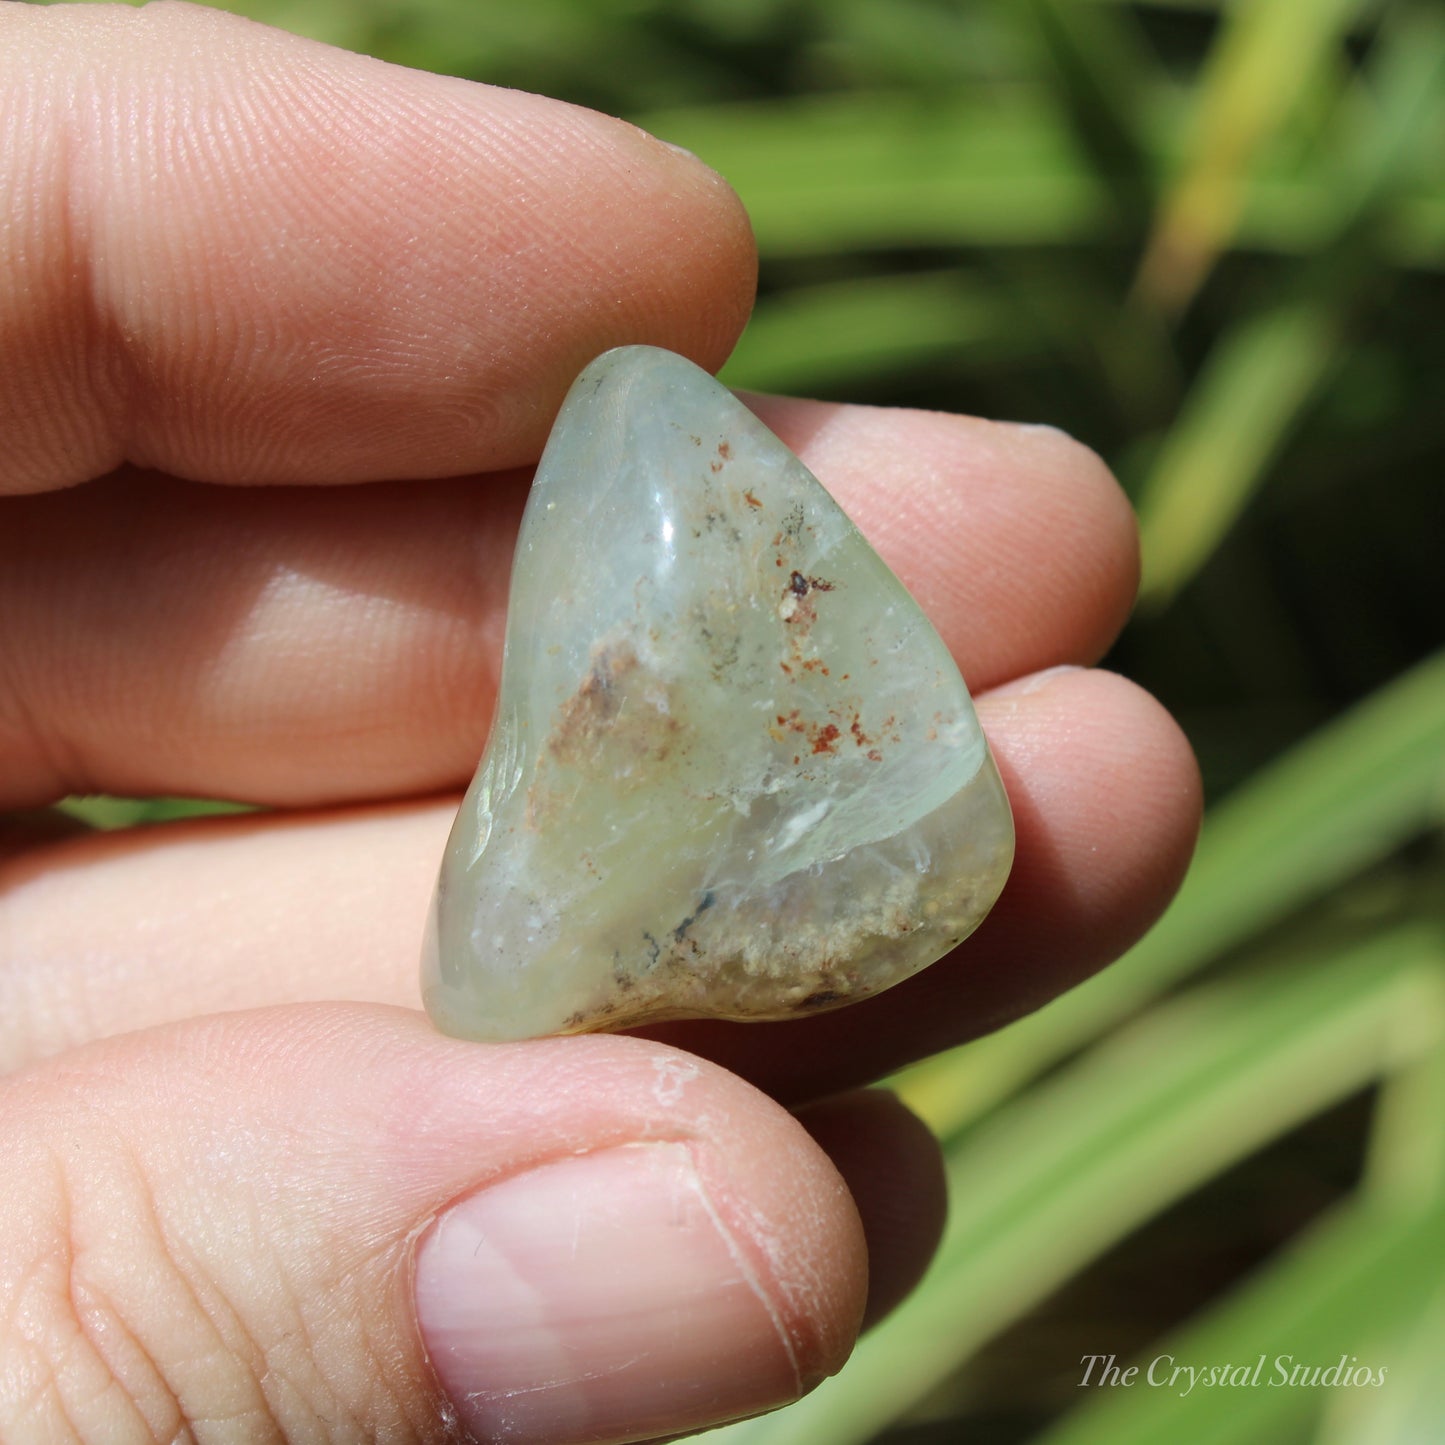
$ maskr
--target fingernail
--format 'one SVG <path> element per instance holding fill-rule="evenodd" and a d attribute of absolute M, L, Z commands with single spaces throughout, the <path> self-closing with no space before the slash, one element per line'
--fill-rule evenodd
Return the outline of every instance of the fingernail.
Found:
<path fill-rule="evenodd" d="M 1076 675 L 1086 670 L 1080 666 L 1072 664 L 1061 664 L 1022 677 L 990 689 L 987 695 L 992 698 L 1030 695 L 1043 691 L 1061 677 Z"/>
<path fill-rule="evenodd" d="M 557 1161 L 489 1187 L 446 1210 L 417 1249 L 415 1284 L 418 1321 L 434 1370 L 462 1425 L 478 1439 L 520 1442 L 623 1442 L 674 1434 L 763 1411 L 796 1398 L 803 1390 L 792 1344 L 753 1268 L 747 1249 L 720 1218 L 683 1144 L 638 1144 Z"/>

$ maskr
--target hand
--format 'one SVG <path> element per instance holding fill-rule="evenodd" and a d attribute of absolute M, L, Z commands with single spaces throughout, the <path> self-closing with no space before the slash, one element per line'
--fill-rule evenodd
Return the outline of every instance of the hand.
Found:
<path fill-rule="evenodd" d="M 23 1438 L 441 1438 L 453 1421 L 485 1437 L 557 1442 L 663 1436 L 784 1403 L 842 1364 L 864 1314 L 883 1311 L 918 1277 L 942 1216 L 937 1156 L 923 1129 L 885 1095 L 840 1092 L 1030 1009 L 1116 955 L 1152 921 L 1180 878 L 1197 823 L 1198 786 L 1187 747 L 1161 709 L 1123 679 L 1091 670 L 1130 608 L 1137 559 L 1129 509 L 1098 459 L 1057 433 L 961 418 L 762 398 L 757 409 L 834 492 L 931 614 L 974 688 L 1017 813 L 1017 870 L 994 916 L 957 954 L 873 1003 L 792 1025 L 671 1025 L 648 1038 L 592 1036 L 486 1048 L 439 1037 L 415 1010 L 418 937 L 451 812 L 482 747 L 498 667 L 507 563 L 531 463 L 571 375 L 606 346 L 647 341 L 719 365 L 746 319 L 753 281 L 752 238 L 735 197 L 704 166 L 624 125 L 559 103 L 388 67 L 201 9 L 4 6 L 0 31 L 0 806 L 33 810 L 75 790 L 229 796 L 283 810 L 116 834 L 63 833 L 53 816 L 15 814 L 0 867 L 0 1433 Z"/>

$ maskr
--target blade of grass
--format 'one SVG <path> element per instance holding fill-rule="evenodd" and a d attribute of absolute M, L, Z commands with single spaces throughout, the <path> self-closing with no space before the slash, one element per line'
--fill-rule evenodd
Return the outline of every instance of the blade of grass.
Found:
<path fill-rule="evenodd" d="M 1417 1318 L 1401 1318 L 1392 1338 L 1386 1334 L 1375 1354 L 1388 1362 L 1389 1374 L 1387 1389 L 1355 1391 L 1335 1396 L 1325 1415 L 1316 1445 L 1415 1445 L 1438 1438 L 1441 1421 L 1445 1421 L 1445 1373 L 1439 1366 L 1445 1355 L 1445 1281 L 1438 1261 L 1434 1262 L 1434 1296 Z M 1416 1267 L 1422 1279 L 1430 1279 L 1431 1262 L 1425 1258 L 1423 1248 Z"/>
<path fill-rule="evenodd" d="M 839 57 L 840 67 L 862 89 L 900 84 L 927 90 L 953 90 L 981 79 L 992 80 L 1013 68 L 1016 46 L 1007 20 L 995 5 L 941 6 L 930 0 L 830 0 L 823 43 Z"/>
<path fill-rule="evenodd" d="M 861 94 L 653 113 L 631 117 L 645 129 L 693 151 L 729 178 L 749 209 L 761 249 L 766 255 L 830 254 L 869 246 L 1003 243 L 1111 232 L 1116 227 L 1107 194 L 1079 161 L 1074 145 L 1037 86 L 1020 85 L 1000 94 L 977 89 L 952 97 Z"/>
<path fill-rule="evenodd" d="M 1156 609 L 1167 602 L 1209 558 L 1257 488 L 1307 405 L 1340 357 L 1341 308 L 1336 297 L 1321 297 L 1281 303 L 1247 315 L 1217 342 L 1140 489 L 1138 503 L 1143 572 L 1141 606 Z"/>
<path fill-rule="evenodd" d="M 1426 1042 L 1435 1023 L 1402 1009 L 1392 1025 L 1426 1046 L 1405 1037 L 1397 1041 L 1408 1061 L 1384 1078 L 1376 1105 L 1369 1166 L 1360 1192 L 1198 1321 L 1150 1352 L 1202 1364 L 1265 1358 L 1268 1379 L 1274 1379 L 1274 1359 L 1281 1353 L 1326 1366 L 1345 1353 L 1390 1370 L 1386 1387 L 1330 1391 L 1319 1445 L 1395 1445 L 1428 1435 L 1400 1433 L 1428 1417 L 1427 1405 L 1439 1399 L 1439 1348 L 1445 1337 L 1445 1128 L 1445 1044 Z M 1319 1403 L 1306 1392 L 1267 1385 L 1262 1387 L 1197 1391 L 1184 1401 L 1171 1401 L 1167 1391 L 1145 1389 L 1145 1398 L 1094 1398 L 1044 1435 L 1037 1445 L 1130 1445 L 1165 1438 L 1183 1445 L 1225 1445 L 1279 1437 L 1313 1413 Z"/>
<path fill-rule="evenodd" d="M 1397 4 L 1385 13 L 1366 76 L 1372 112 L 1368 122 L 1354 124 L 1340 142 L 1344 157 L 1344 174 L 1335 188 L 1340 198 L 1339 225 L 1342 233 L 1359 224 L 1369 225 L 1376 215 L 1386 211 L 1440 148 L 1431 139 L 1439 134 L 1439 122 L 1445 109 L 1445 18 L 1436 7 L 1422 4 Z"/>
<path fill-rule="evenodd" d="M 1393 1076 L 1382 1086 L 1376 1107 L 1364 1184 L 1371 1196 L 1397 1206 L 1410 1205 L 1421 1207 L 1445 1197 L 1445 1048 L 1436 1048 Z M 1413 1020 L 1401 1019 L 1401 1028 L 1412 1028 Z"/>
<path fill-rule="evenodd" d="M 1220 1307 L 1140 1360 L 1142 1378 L 1154 1359 L 1203 1367 L 1235 1362 L 1260 1371 L 1256 1385 L 1197 1387 L 1181 1398 L 1188 1377 L 1175 1386 L 1150 1387 L 1146 1378 L 1127 1390 L 1099 1393 L 1038 1439 L 1038 1445 L 1214 1445 L 1245 1445 L 1285 1438 L 1312 1419 L 1326 1401 L 1347 1396 L 1383 1401 L 1398 1387 L 1398 1356 L 1382 1348 L 1405 1328 L 1417 1328 L 1438 1300 L 1445 1263 L 1445 1213 L 1388 1210 L 1352 1202 L 1340 1207 L 1281 1258 L 1265 1268 Z M 1382 1387 L 1289 1386 L 1286 1382 L 1295 1366 L 1332 1367 L 1344 1356 L 1352 1368 L 1386 1369 Z M 1338 1444 L 1365 1445 L 1359 1434 L 1351 1433 Z M 1167 1378 L 1167 1362 L 1155 1368 L 1155 1379 Z"/>
<path fill-rule="evenodd" d="M 1196 93 L 1195 115 L 1182 166 L 1167 190 L 1140 267 L 1138 293 L 1149 302 L 1171 312 L 1184 308 L 1223 249 L 1231 243 L 1256 155 L 1280 127 L 1356 16 L 1362 0 L 1250 0 L 1230 6 L 1223 28 L 1210 53 Z"/>
<path fill-rule="evenodd" d="M 1209 814 L 1191 872 L 1175 902 L 1152 931 L 1124 959 L 1037 1013 L 904 1075 L 905 1096 L 944 1134 L 963 1126 L 1036 1075 L 1196 968 L 1390 852 L 1440 818 L 1445 801 L 1445 652 L 1398 679 L 1290 752 Z"/>
<path fill-rule="evenodd" d="M 922 1288 L 860 1346 L 849 1368 L 795 1407 L 720 1436 L 729 1445 L 792 1445 L 821 1440 L 837 1445 L 864 1441 L 937 1385 L 981 1344 L 1145 1219 L 1255 1148 L 1403 1062 L 1396 1019 L 1408 1012 L 1431 1021 L 1435 1039 L 1445 1033 L 1445 984 L 1439 936 L 1430 929 L 1396 933 L 1308 969 L 1246 977 L 1162 1006 L 1007 1106 L 947 1153 L 952 1210 L 938 1261 Z"/>
<path fill-rule="evenodd" d="M 1153 201 L 1153 159 L 1138 130 L 1146 110 L 1144 94 L 1159 84 L 1155 62 L 1133 28 L 1133 17 L 1126 11 L 1079 5 L 1073 0 L 1028 0 L 1014 11 L 1034 32 L 1044 64 L 1057 77 L 1057 89 L 1101 181 L 1110 191 L 1132 229 L 1143 227 Z"/>
<path fill-rule="evenodd" d="M 800 390 L 878 375 L 901 364 L 915 363 L 982 342 L 991 342 L 1005 333 L 1006 309 L 995 294 L 979 282 L 954 272 L 864 278 L 797 289 L 760 301 L 735 352 L 720 376 L 728 385 L 747 388 Z"/>
<path fill-rule="evenodd" d="M 1329 190 L 1335 199 L 1330 243 L 1286 298 L 1237 322 L 1216 344 L 1139 491 L 1144 606 L 1158 607 L 1175 595 L 1213 553 L 1267 475 L 1269 467 L 1340 359 L 1345 320 L 1355 299 L 1377 273 L 1376 236 L 1394 222 L 1395 201 L 1418 171 L 1421 123 L 1435 105 L 1445 79 L 1445 20 L 1412 6 L 1384 28 L 1370 68 L 1372 119 L 1347 131 L 1338 147 L 1346 156 Z"/>
<path fill-rule="evenodd" d="M 71 796 L 56 804 L 57 810 L 100 830 L 112 830 L 145 824 L 195 817 L 244 813 L 256 811 L 253 805 L 225 801 L 188 798 L 122 798 L 105 795 Z"/>
<path fill-rule="evenodd" d="M 768 258 L 826 256 L 862 249 L 939 245 L 1064 246 L 1128 239 L 1128 228 L 1108 188 L 1082 160 L 1067 124 L 1036 77 L 1022 76 L 1004 88 L 978 86 L 955 95 L 850 94 L 631 112 L 628 118 L 652 133 L 691 150 L 728 179 L 748 207 L 761 250 Z M 1337 172 L 1262 166 L 1251 180 L 1250 198 L 1235 239 L 1240 245 L 1289 254 L 1311 253 L 1329 241 L 1338 230 Z M 1385 242 L 1397 264 L 1445 268 L 1445 195 L 1424 187 L 1398 202 Z M 1173 129 L 1163 120 L 1145 137 L 1155 174 L 1174 145 Z"/>
<path fill-rule="evenodd" d="M 1378 1097 L 1362 1194 L 1373 1207 L 1400 1213 L 1445 1209 L 1445 1046 L 1437 1046 L 1384 1081 Z M 1391 1337 L 1383 1337 L 1378 1353 L 1391 1367 L 1388 1391 L 1349 1394 L 1326 1413 L 1317 1445 L 1408 1445 L 1430 1438 L 1434 1427 L 1445 1418 L 1445 1377 L 1439 1367 L 1445 1352 L 1445 1269 L 1437 1269 L 1434 1294 L 1420 1318 L 1402 1320 Z"/>

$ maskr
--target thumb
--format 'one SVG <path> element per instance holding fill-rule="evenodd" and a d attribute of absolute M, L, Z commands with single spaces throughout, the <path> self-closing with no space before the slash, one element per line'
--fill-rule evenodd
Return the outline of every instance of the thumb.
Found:
<path fill-rule="evenodd" d="M 16 1363 L 0 1373 L 0 1437 L 51 1438 L 441 1438 L 462 1431 L 512 1441 L 629 1441 L 696 1429 L 789 1402 L 842 1364 L 858 1326 L 867 1280 L 860 1223 L 842 1179 L 799 1125 L 771 1101 L 713 1065 L 645 1040 L 598 1036 L 489 1047 L 441 1039 L 414 1013 L 357 1006 L 320 1006 L 231 1014 L 99 1043 L 6 1080 L 0 1098 L 0 1358 Z"/>

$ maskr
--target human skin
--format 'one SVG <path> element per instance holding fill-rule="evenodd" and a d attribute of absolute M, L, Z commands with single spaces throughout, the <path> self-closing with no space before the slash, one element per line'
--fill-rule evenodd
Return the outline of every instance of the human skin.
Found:
<path fill-rule="evenodd" d="M 867 1081 L 1030 1010 L 1115 957 L 1147 928 L 1179 883 L 1198 826 L 1199 782 L 1186 742 L 1160 707 L 1126 680 L 1093 668 L 1129 613 L 1138 562 L 1129 508 L 1098 458 L 1057 432 L 949 416 L 763 397 L 750 402 L 838 498 L 929 614 L 968 677 L 1016 811 L 1018 862 L 995 914 L 956 953 L 875 1001 L 793 1025 L 674 1024 L 650 1032 L 481 1047 L 440 1037 L 416 1011 L 418 936 L 453 807 L 483 747 L 500 659 L 508 562 L 531 465 L 571 376 L 606 347 L 639 341 L 719 366 L 746 321 L 754 279 L 753 239 L 736 196 L 699 162 L 621 123 L 552 101 L 397 69 L 200 8 L 4 5 L 0 10 L 0 800 L 0 1198 L 0 1435 L 22 1439 L 443 1439 L 452 1431 L 554 1443 L 660 1437 L 785 1403 L 842 1365 L 860 1326 L 904 1295 L 924 1266 L 944 1210 L 937 1152 L 920 1124 Z M 93 835 L 44 810 L 60 796 L 90 791 L 228 796 L 278 811 Z"/>

